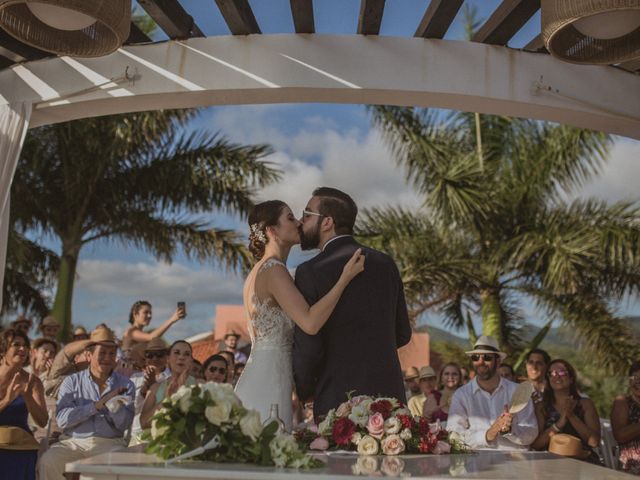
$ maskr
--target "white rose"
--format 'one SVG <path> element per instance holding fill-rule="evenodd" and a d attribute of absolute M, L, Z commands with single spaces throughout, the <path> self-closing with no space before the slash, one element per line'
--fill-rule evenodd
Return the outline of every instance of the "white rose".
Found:
<path fill-rule="evenodd" d="M 357 446 L 361 440 L 363 436 L 361 433 L 357 432 L 355 432 L 351 437 L 350 442 L 351 440 L 351 443 Z"/>
<path fill-rule="evenodd" d="M 232 407 L 230 403 L 224 402 L 217 402 L 217 404 L 213 406 L 210 406 L 205 409 L 205 416 L 210 423 L 219 426 L 224 422 L 229 420 L 230 415 Z"/>
<path fill-rule="evenodd" d="M 368 435 L 364 435 L 358 444 L 357 450 L 359 454 L 366 455 L 375 455 L 378 453 L 379 447 L 378 441 L 374 438 Z"/>
<path fill-rule="evenodd" d="M 402 426 L 400 421 L 395 417 L 389 417 L 384 423 L 384 429 L 385 433 L 390 434 L 396 434 L 400 432 L 401 426 Z"/>
<path fill-rule="evenodd" d="M 168 430 L 167 426 L 158 428 L 157 424 L 157 420 L 153 420 L 151 424 L 151 433 L 152 439 L 156 439 L 160 436 L 164 434 Z"/>
<path fill-rule="evenodd" d="M 351 406 L 349 402 L 345 402 L 341 404 L 340 404 L 336 411 L 336 416 L 339 417 L 347 417 L 351 410 Z"/>
<path fill-rule="evenodd" d="M 352 468 L 352 473 L 355 475 L 361 475 L 365 476 L 374 475 L 378 470 L 378 462 L 377 458 L 373 457 L 365 456 L 359 456 Z"/>
<path fill-rule="evenodd" d="M 399 415 L 405 415 L 412 416 L 412 415 L 409 409 L 405 408 L 399 408 L 401 409 L 397 409 L 394 413 L 394 415 L 398 416 Z"/>
<path fill-rule="evenodd" d="M 187 385 L 183 385 L 173 394 L 172 394 L 170 398 L 172 403 L 175 404 L 179 402 L 182 398 L 186 396 L 189 397 L 191 396 L 191 387 L 185 386 Z"/>
<path fill-rule="evenodd" d="M 327 414 L 325 418 L 318 426 L 318 434 L 325 436 L 331 434 L 334 420 L 335 420 L 335 409 L 330 409 Z"/>
<path fill-rule="evenodd" d="M 263 428 L 260 420 L 260 416 L 258 412 L 254 410 L 249 410 L 240 420 L 240 426 L 242 433 L 246 436 L 251 438 L 255 441 L 259 437 L 261 433 Z"/>
<path fill-rule="evenodd" d="M 189 390 L 188 394 L 183 396 L 179 401 L 179 406 L 180 410 L 184 413 L 188 413 L 192 405 L 191 395 L 191 391 Z"/>
<path fill-rule="evenodd" d="M 361 405 L 363 404 L 358 404 L 352 408 L 351 412 L 348 417 L 352 421 L 357 425 L 363 428 L 366 427 L 369 418 L 369 414 L 368 407 Z"/>
<path fill-rule="evenodd" d="M 409 440 L 412 436 L 412 433 L 410 429 L 406 428 L 405 428 L 399 435 L 401 439 L 405 441 Z"/>
<path fill-rule="evenodd" d="M 270 442 L 269 446 L 272 458 L 277 467 L 284 467 L 292 456 L 292 454 L 298 452 L 298 447 L 296 442 L 292 435 L 282 434 L 280 435 L 276 435 Z"/>

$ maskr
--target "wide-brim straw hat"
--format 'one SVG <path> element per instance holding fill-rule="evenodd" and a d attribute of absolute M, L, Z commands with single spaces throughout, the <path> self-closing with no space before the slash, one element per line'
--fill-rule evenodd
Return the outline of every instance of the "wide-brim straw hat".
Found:
<path fill-rule="evenodd" d="M 418 378 L 419 374 L 418 368 L 414 367 L 409 367 L 404 373 L 404 379 L 407 380 L 412 380 Z"/>
<path fill-rule="evenodd" d="M 551 436 L 549 443 L 548 451 L 555 454 L 563 456 L 579 458 L 586 458 L 591 453 L 584 449 L 580 439 L 572 435 L 562 433 L 558 433 Z"/>
<path fill-rule="evenodd" d="M 241 336 L 241 335 L 235 331 L 230 331 L 226 333 L 224 337 L 225 340 L 229 337 L 233 336 L 237 338 L 238 340 Z"/>
<path fill-rule="evenodd" d="M 498 343 L 493 337 L 482 335 L 477 340 L 474 345 L 474 349 L 470 351 L 464 352 L 469 356 L 475 354 L 495 354 L 499 355 L 501 360 L 504 360 L 507 356 L 507 354 L 501 351 L 500 351 Z"/>
<path fill-rule="evenodd" d="M 45 317 L 42 321 L 40 326 L 43 327 L 50 326 L 54 326 L 58 327 L 60 326 L 55 317 L 50 315 Z"/>
<path fill-rule="evenodd" d="M 430 378 L 435 377 L 437 376 L 435 370 L 430 366 L 424 366 L 420 368 L 419 373 L 419 379 Z"/>
<path fill-rule="evenodd" d="M 164 351 L 168 350 L 168 344 L 160 337 L 154 338 L 145 344 L 144 352 L 151 351 Z"/>
<path fill-rule="evenodd" d="M 100 327 L 93 330 L 88 341 L 88 346 L 99 345 L 113 346 L 117 346 L 117 340 L 112 330 L 104 327 Z"/>

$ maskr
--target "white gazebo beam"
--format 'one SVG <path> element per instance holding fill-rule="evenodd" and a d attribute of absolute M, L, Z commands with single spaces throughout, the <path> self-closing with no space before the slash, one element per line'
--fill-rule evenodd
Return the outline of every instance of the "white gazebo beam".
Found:
<path fill-rule="evenodd" d="M 95 59 L 74 59 L 54 58 L 31 62 L 0 72 L 0 103 L 34 102 L 31 126 L 108 114 L 155 109 L 232 104 L 295 103 L 307 102 L 408 105 L 442 108 L 547 120 L 640 139 L 640 77 L 613 67 L 572 65 L 549 56 L 478 43 L 416 38 L 307 35 L 281 35 L 217 36 L 141 46 L 130 46 L 106 57 Z"/>

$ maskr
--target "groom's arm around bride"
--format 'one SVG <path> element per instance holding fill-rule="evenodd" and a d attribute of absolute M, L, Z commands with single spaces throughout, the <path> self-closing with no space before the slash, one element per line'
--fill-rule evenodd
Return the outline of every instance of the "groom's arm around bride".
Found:
<path fill-rule="evenodd" d="M 328 321 L 316 336 L 307 335 L 296 327 L 294 336 L 293 361 L 294 378 L 298 395 L 303 402 L 313 397 L 315 417 L 323 415 L 346 399 L 346 392 L 394 397 L 406 403 L 404 386 L 397 349 L 410 341 L 411 333 L 401 278 L 394 262 L 387 254 L 359 245 L 351 235 L 358 208 L 349 196 L 335 189 L 323 187 L 315 190 L 307 205 L 302 220 L 301 244 L 304 249 L 321 247 L 322 253 L 297 267 L 295 283 L 309 304 L 315 303 L 334 285 L 344 266 L 356 249 L 362 248 L 366 259 L 366 268 L 346 288 Z"/>

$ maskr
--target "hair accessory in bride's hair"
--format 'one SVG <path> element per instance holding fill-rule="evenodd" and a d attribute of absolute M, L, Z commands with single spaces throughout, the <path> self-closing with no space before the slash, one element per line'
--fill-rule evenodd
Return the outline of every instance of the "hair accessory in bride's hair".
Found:
<path fill-rule="evenodd" d="M 261 226 L 257 223 L 253 223 L 255 224 L 250 225 L 250 230 L 252 235 L 259 241 L 266 244 L 267 240 L 266 236 L 264 232 L 260 227 Z"/>

